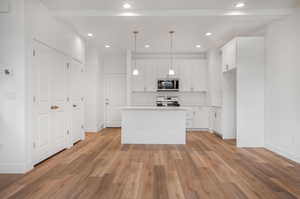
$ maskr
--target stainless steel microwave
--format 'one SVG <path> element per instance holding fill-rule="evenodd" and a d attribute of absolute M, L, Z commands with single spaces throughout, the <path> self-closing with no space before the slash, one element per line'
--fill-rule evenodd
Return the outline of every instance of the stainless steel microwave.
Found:
<path fill-rule="evenodd" d="M 179 79 L 159 79 L 157 82 L 157 91 L 167 91 L 165 92 L 170 91 L 179 91 Z"/>

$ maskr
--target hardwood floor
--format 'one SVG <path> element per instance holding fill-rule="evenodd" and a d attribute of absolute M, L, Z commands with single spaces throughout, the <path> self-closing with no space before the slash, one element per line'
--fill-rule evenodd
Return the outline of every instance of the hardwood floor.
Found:
<path fill-rule="evenodd" d="M 31 172 L 20 177 L 0 188 L 0 198 L 18 198 L 22 199 L 47 198 L 60 198 L 67 199 L 71 198 L 132 199 L 195 199 L 200 198 L 225 199 L 255 199 L 259 198 L 264 199 L 274 198 L 283 199 L 300 198 L 300 165 L 279 156 L 265 149 L 237 149 L 232 141 L 225 142 L 214 135 L 207 132 L 193 132 L 188 134 L 188 145 L 120 145 L 120 129 L 106 129 L 100 134 L 87 134 L 87 139 L 79 143 L 69 150 L 64 151 L 39 165 Z M 0 175 L 0 180 L 9 181 L 7 175 Z"/>

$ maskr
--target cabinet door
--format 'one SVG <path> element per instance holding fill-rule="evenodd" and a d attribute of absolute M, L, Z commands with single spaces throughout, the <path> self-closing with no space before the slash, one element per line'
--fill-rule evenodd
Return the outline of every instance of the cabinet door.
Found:
<path fill-rule="evenodd" d="M 145 82 L 145 91 L 156 91 L 157 78 L 156 73 L 157 75 L 156 67 L 155 63 L 152 63 L 151 60 L 150 61 L 146 61 L 144 66 Z"/>
<path fill-rule="evenodd" d="M 169 65 L 170 65 L 168 60 L 166 60 L 160 59 L 162 60 L 158 60 L 154 62 L 158 65 L 156 66 L 157 68 L 157 75 L 156 75 L 158 79 L 163 78 L 167 78 L 168 76 L 169 69 Z"/>
<path fill-rule="evenodd" d="M 194 91 L 201 91 L 206 90 L 207 86 L 207 74 L 207 64 L 205 60 L 191 60 L 191 75 L 192 81 L 191 90 Z"/>
<path fill-rule="evenodd" d="M 232 40 L 222 48 L 222 64 L 223 72 L 226 72 L 236 68 L 236 40 Z"/>
<path fill-rule="evenodd" d="M 228 58 L 229 56 L 228 57 L 228 52 L 227 48 L 228 50 L 228 45 L 225 45 L 222 49 L 222 70 L 223 72 L 227 72 L 227 71 L 229 67 Z"/>
<path fill-rule="evenodd" d="M 132 91 L 144 91 L 145 87 L 144 72 L 144 64 L 141 60 L 137 60 L 137 64 L 139 73 L 139 75 L 135 76 L 131 74 Z M 134 66 L 131 67 L 134 68 Z"/>
<path fill-rule="evenodd" d="M 228 59 L 229 69 L 227 70 L 231 70 L 235 68 L 236 68 L 236 40 L 234 40 L 230 42 L 227 49 L 228 53 Z"/>
<path fill-rule="evenodd" d="M 210 128 L 209 127 L 209 111 L 207 107 L 196 107 L 194 110 L 194 117 L 193 124 L 193 128 L 206 129 Z"/>
<path fill-rule="evenodd" d="M 183 91 L 191 91 L 192 87 L 192 66 L 185 60 L 181 60 L 180 63 L 179 73 L 180 77 L 180 90 Z"/>

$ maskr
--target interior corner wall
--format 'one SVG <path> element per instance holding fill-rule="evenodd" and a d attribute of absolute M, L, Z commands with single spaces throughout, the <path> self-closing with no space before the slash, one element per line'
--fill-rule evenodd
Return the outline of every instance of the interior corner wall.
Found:
<path fill-rule="evenodd" d="M 265 100 L 265 119 L 266 123 L 265 132 L 265 137 L 266 147 L 271 150 L 296 161 L 300 163 L 300 84 L 300 80 L 299 76 L 300 72 L 300 58 L 299 54 L 300 50 L 300 8 L 295 13 L 295 14 L 279 21 L 273 23 L 267 27 L 265 36 L 266 42 L 266 55 Z"/>
<path fill-rule="evenodd" d="M 85 76 L 86 74 L 85 81 L 86 82 L 85 89 L 85 128 L 86 132 L 98 132 L 98 121 L 97 119 L 98 99 L 99 77 L 99 69 L 100 64 L 98 50 L 97 48 L 91 45 L 88 45 L 86 51 L 86 71 Z"/>
<path fill-rule="evenodd" d="M 11 0 L 9 13 L 0 14 L 0 22 L 1 26 L 0 31 L 0 92 L 0 173 L 21 173 L 27 171 L 26 137 L 25 110 L 25 89 L 26 91 L 25 82 L 25 47 L 24 34 L 25 30 L 24 17 L 24 0 Z M 12 75 L 7 76 L 2 72 L 6 68 L 12 70 Z"/>

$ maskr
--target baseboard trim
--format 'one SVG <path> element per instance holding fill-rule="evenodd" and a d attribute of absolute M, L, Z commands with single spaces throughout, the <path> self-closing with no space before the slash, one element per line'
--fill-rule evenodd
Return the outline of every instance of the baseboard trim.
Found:
<path fill-rule="evenodd" d="M 187 131 L 199 131 L 200 132 L 201 131 L 206 132 L 210 132 L 209 128 L 187 128 Z"/>
<path fill-rule="evenodd" d="M 267 144 L 265 148 L 266 148 L 271 151 L 280 155 L 286 158 L 296 162 L 300 164 L 300 157 L 299 153 L 297 156 L 297 154 L 293 154 L 282 149 L 282 148 L 274 146 L 274 145 Z"/>
<path fill-rule="evenodd" d="M 31 168 L 25 163 L 0 163 L 0 173 L 3 174 L 24 174 L 31 170 L 33 168 Z"/>

